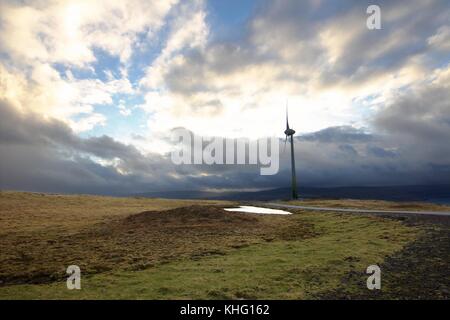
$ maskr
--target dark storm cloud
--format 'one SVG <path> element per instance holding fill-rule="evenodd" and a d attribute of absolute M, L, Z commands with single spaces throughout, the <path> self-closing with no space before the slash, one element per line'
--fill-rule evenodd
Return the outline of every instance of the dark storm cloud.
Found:
<path fill-rule="evenodd" d="M 441 72 L 433 82 L 419 88 L 412 88 L 401 95 L 385 109 L 379 112 L 373 120 L 377 130 L 388 136 L 390 145 L 399 147 L 396 153 L 401 155 L 400 163 L 415 164 L 417 169 L 428 172 L 427 180 L 437 179 L 444 183 L 450 181 L 450 173 L 447 169 L 450 162 L 450 74 L 447 68 L 447 72 Z M 415 176 L 418 172 L 412 172 Z"/>
<path fill-rule="evenodd" d="M 96 137 L 85 139 L 76 136 L 66 124 L 57 120 L 48 120 L 38 115 L 31 113 L 22 114 L 4 101 L 0 101 L 0 164 L 1 188 L 12 188 L 34 190 L 70 192 L 91 192 L 102 193 L 119 192 L 124 189 L 149 188 L 154 186 L 164 187 L 172 180 L 164 173 L 171 171 L 164 167 L 170 164 L 159 155 L 144 156 L 135 147 L 118 142 L 108 136 Z M 101 165 L 91 159 L 91 156 L 103 159 L 116 161 L 116 167 L 109 165 Z M 127 173 L 121 175 L 120 171 Z"/>
<path fill-rule="evenodd" d="M 349 126 L 340 126 L 336 127 L 331 127 L 312 133 L 302 136 L 302 140 L 310 141 L 325 142 L 329 143 L 332 142 L 338 143 L 359 142 L 367 142 L 373 140 L 373 136 L 365 132 L 361 129 L 359 129 Z"/>
<path fill-rule="evenodd" d="M 432 84 L 416 91 L 409 91 L 386 109 L 378 114 L 374 120 L 379 129 L 394 133 L 404 137 L 410 137 L 416 140 L 417 144 L 425 142 L 434 144 L 445 145 L 449 141 L 450 133 L 450 75 L 442 79 L 442 84 Z"/>
<path fill-rule="evenodd" d="M 3 102 L 1 106 L 0 155 L 0 187 L 4 189 L 20 189 L 41 191 L 118 194 L 162 190 L 187 190 L 231 188 L 265 188 L 286 186 L 290 176 L 289 154 L 280 143 L 280 172 L 273 176 L 260 176 L 258 166 L 240 165 L 229 166 L 225 165 L 173 165 L 169 157 L 157 155 L 143 155 L 133 147 L 122 144 L 107 136 L 85 139 L 75 136 L 67 126 L 61 122 L 44 120 L 37 116 L 24 116 Z M 415 138 L 406 140 L 393 131 L 386 129 L 383 135 L 370 134 L 348 126 L 331 128 L 296 138 L 296 158 L 299 184 L 313 186 L 420 184 L 436 184 L 450 181 L 449 160 L 450 150 L 438 144 L 427 143 L 427 139 L 434 136 L 425 134 L 420 138 L 427 146 L 418 148 L 415 144 Z M 101 165 L 89 156 L 105 159 L 117 159 L 116 165 Z M 383 113 L 395 112 L 388 109 L 380 113 L 380 120 L 384 117 Z M 392 109 L 401 108 L 401 103 L 392 105 Z M 434 122 L 429 120 L 428 125 L 433 128 Z M 411 131 L 414 137 L 419 133 Z"/>
<path fill-rule="evenodd" d="M 381 158 L 388 157 L 395 157 L 396 155 L 396 153 L 390 150 L 386 150 L 386 149 L 376 146 L 368 146 L 367 148 L 367 152 L 372 155 L 378 157 L 383 157 Z"/>
<path fill-rule="evenodd" d="M 426 84 L 418 84 L 402 91 L 384 108 L 379 111 L 372 121 L 374 133 L 370 133 L 347 126 L 329 128 L 310 134 L 297 137 L 296 150 L 299 181 L 307 185 L 325 186 L 342 185 L 390 185 L 413 184 L 447 184 L 450 180 L 450 74 L 448 69 L 439 72 L 432 81 Z M 280 167 L 285 168 L 284 177 L 288 179 L 289 169 L 288 154 L 283 154 L 284 163 Z"/>
<path fill-rule="evenodd" d="M 124 194 L 138 192 L 164 190 L 176 190 L 237 187 L 248 185 L 251 179 L 258 179 L 259 170 L 258 166 L 243 166 L 173 165 L 168 155 L 149 154 L 143 155 L 135 147 L 121 143 L 107 136 L 88 138 L 81 138 L 75 135 L 67 125 L 57 120 L 49 120 L 32 113 L 23 114 L 4 101 L 0 101 L 0 188 L 38 191 L 113 194 Z M 101 165 L 91 157 L 114 161 L 116 165 L 108 164 Z"/>
<path fill-rule="evenodd" d="M 351 156 L 356 156 L 358 153 L 354 147 L 348 144 L 341 144 L 340 146 L 339 144 L 339 149 L 344 152 L 350 155 Z"/>

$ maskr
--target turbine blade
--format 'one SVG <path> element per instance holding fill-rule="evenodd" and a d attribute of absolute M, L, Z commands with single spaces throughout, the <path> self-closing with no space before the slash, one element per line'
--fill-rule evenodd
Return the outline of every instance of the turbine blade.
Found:
<path fill-rule="evenodd" d="M 288 102 L 286 102 L 286 129 L 289 129 L 288 114 Z"/>
<path fill-rule="evenodd" d="M 286 137 L 284 145 L 283 154 L 285 151 L 288 137 L 286 134 Z"/>

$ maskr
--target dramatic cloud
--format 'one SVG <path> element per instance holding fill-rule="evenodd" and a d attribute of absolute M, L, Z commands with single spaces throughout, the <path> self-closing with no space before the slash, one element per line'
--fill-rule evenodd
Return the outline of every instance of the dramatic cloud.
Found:
<path fill-rule="evenodd" d="M 24 63 L 32 63 L 36 60 L 48 63 L 62 63 L 79 66 L 87 66 L 96 59 L 93 48 L 101 49 L 113 55 L 117 55 L 123 60 L 129 59 L 137 39 L 137 34 L 142 32 L 150 38 L 162 25 L 162 20 L 172 6 L 176 1 L 90 1 L 86 0 L 78 1 L 36 1 L 6 2 L 2 1 L 1 5 L 2 31 L 0 38 L 3 48 L 15 62 L 22 59 Z"/>
<path fill-rule="evenodd" d="M 450 182 L 450 46 L 450 8 L 445 0 L 378 1 L 382 16 L 382 30 L 368 30 L 366 26 L 366 8 L 372 1 L 340 1 L 294 0 L 256 1 L 250 10 L 237 6 L 232 10 L 248 10 L 242 23 L 235 25 L 224 15 L 229 34 L 219 34 L 215 25 L 218 14 L 207 1 L 0 1 L 0 188 L 71 192 L 122 193 L 156 190 L 213 189 L 249 189 L 285 186 L 290 173 L 289 156 L 281 142 L 281 170 L 276 176 L 260 176 L 257 166 L 196 165 L 175 166 L 167 153 L 173 148 L 169 138 L 172 128 L 183 127 L 200 136 L 243 137 L 252 139 L 273 136 L 283 139 L 285 104 L 289 103 L 290 123 L 297 131 L 296 146 L 299 183 L 314 186 L 401 184 L 440 184 Z"/>
<path fill-rule="evenodd" d="M 287 1 L 271 1 L 261 6 L 249 22 L 241 37 L 233 42 L 199 42 L 186 48 L 183 53 L 166 60 L 157 77 L 150 72 L 141 83 L 150 91 L 146 96 L 146 104 L 142 107 L 153 114 L 149 126 L 153 132 L 164 131 L 172 127 L 183 126 L 204 135 L 211 134 L 217 128 L 221 128 L 223 134 L 229 136 L 261 136 L 279 134 L 279 129 L 271 125 L 273 121 L 282 122 L 284 105 L 287 98 L 292 108 L 291 115 L 299 120 L 297 129 L 306 132 L 348 123 L 358 126 L 366 125 L 367 116 L 374 113 L 379 105 L 389 99 L 393 93 L 403 87 L 424 79 L 432 68 L 442 65 L 442 59 L 429 59 L 446 48 L 441 40 L 431 41 L 445 36 L 444 26 L 448 23 L 450 13 L 445 1 L 415 1 L 406 6 L 404 1 L 385 1 L 381 3 L 383 18 L 383 29 L 378 31 L 367 30 L 365 11 L 370 1 L 355 2 Z"/>
<path fill-rule="evenodd" d="M 154 2 L 146 1 L 55 1 L 44 2 L 36 1 L 14 2 L 0 1 L 0 18 L 1 24 L 0 37 L 1 47 L 0 76 L 2 80 L 1 92 L 11 98 L 16 106 L 63 120 L 69 124 L 77 131 L 88 131 L 99 125 L 105 125 L 107 121 L 106 116 L 94 111 L 95 105 L 112 104 L 114 94 L 133 94 L 133 89 L 127 77 L 125 66 L 129 61 L 134 48 L 147 38 L 149 43 L 155 34 L 162 26 L 164 19 L 175 1 Z M 105 77 L 98 74 L 95 66 L 101 63 L 101 54 L 111 57 L 116 57 L 123 63 L 118 75 L 113 75 L 106 65 L 102 72 Z M 91 74 L 89 77 L 74 77 L 81 72 Z"/>

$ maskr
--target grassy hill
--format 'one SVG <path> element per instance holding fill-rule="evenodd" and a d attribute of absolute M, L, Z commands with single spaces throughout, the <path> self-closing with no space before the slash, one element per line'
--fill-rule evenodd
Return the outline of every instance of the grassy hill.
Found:
<path fill-rule="evenodd" d="M 229 213 L 221 208 L 236 204 L 223 201 L 150 199 L 6 192 L 0 192 L 0 299 L 164 299 L 199 298 L 203 299 L 240 298 L 262 299 L 363 298 L 417 298 L 418 293 L 427 298 L 448 298 L 448 234 L 448 220 L 435 222 L 333 213 L 325 213 L 296 210 L 293 215 L 284 216 Z M 383 279 L 381 293 L 367 290 L 365 269 L 372 264 L 382 265 Z M 66 286 L 66 267 L 72 264 L 80 265 L 82 275 L 82 290 L 68 290 Z M 370 208 L 374 206 L 395 207 L 396 203 L 369 201 L 352 201 L 341 204 Z M 427 274 L 428 284 L 403 281 L 401 277 L 420 278 L 422 274 Z M 408 265 L 415 262 L 416 266 L 409 274 L 402 273 L 403 264 Z M 323 200 L 310 200 L 309 205 L 324 205 Z M 432 206 L 411 203 L 411 208 Z M 336 201 L 332 203 L 325 201 L 327 205 L 340 205 Z"/>

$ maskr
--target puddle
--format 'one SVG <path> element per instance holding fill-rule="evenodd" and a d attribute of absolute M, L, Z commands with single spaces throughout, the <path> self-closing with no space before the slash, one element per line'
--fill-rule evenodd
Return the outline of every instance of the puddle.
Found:
<path fill-rule="evenodd" d="M 262 214 L 280 214 L 282 215 L 293 214 L 287 211 L 276 209 L 272 209 L 260 207 L 248 206 L 241 206 L 238 208 L 225 208 L 224 210 L 228 211 L 239 212 L 253 213 Z"/>

